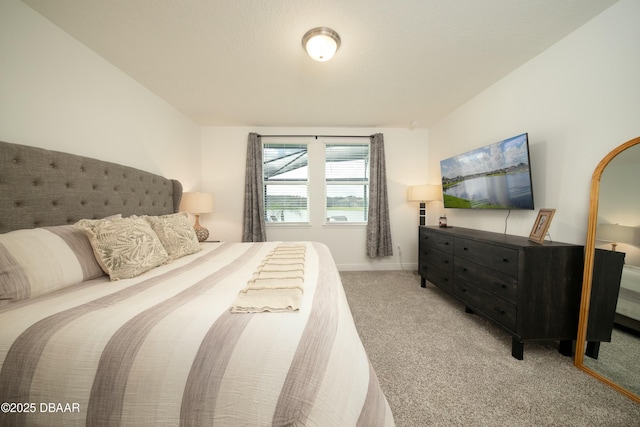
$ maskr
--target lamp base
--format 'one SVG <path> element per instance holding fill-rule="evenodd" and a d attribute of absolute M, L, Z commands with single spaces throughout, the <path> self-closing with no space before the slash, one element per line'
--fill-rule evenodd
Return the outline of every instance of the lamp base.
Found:
<path fill-rule="evenodd" d="M 205 228 L 200 225 L 199 220 L 199 214 L 195 215 L 196 220 L 194 225 L 194 229 L 199 242 L 203 242 L 206 241 L 209 236 L 209 230 Z"/>
<path fill-rule="evenodd" d="M 209 236 L 209 230 L 203 227 L 194 227 L 195 232 L 199 242 L 201 242 L 206 241 Z"/>

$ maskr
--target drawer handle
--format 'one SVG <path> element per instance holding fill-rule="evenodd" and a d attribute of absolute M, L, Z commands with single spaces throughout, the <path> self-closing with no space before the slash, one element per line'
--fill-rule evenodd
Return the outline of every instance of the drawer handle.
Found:
<path fill-rule="evenodd" d="M 503 258 L 502 261 L 506 263 L 510 261 L 509 260 L 508 258 Z"/>
<path fill-rule="evenodd" d="M 463 247 L 463 251 L 468 251 L 469 249 L 467 247 Z"/>
<path fill-rule="evenodd" d="M 466 267 L 464 267 L 461 269 L 465 272 L 467 272 L 468 271 Z"/>
<path fill-rule="evenodd" d="M 447 246 L 449 245 L 449 242 L 447 242 L 443 243 Z"/>
<path fill-rule="evenodd" d="M 493 309 L 502 315 L 504 315 L 506 313 L 505 310 L 503 310 L 497 307 L 493 307 L 495 308 Z"/>
<path fill-rule="evenodd" d="M 448 264 L 449 262 L 450 261 L 446 260 L 445 259 L 444 264 Z"/>

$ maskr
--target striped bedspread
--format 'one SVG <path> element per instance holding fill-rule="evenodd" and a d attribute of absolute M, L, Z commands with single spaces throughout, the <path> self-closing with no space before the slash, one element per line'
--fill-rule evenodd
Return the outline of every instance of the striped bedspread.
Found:
<path fill-rule="evenodd" d="M 103 277 L 33 299 L 20 301 L 0 307 L 0 426 L 22 426 L 205 425 L 236 426 L 393 426 L 392 414 L 358 336 L 334 261 L 325 245 L 305 242 L 304 289 L 299 311 L 278 313 L 232 313 L 230 308 L 262 260 L 278 243 L 206 243 L 202 251 L 150 271 L 136 278 L 110 282 Z"/>

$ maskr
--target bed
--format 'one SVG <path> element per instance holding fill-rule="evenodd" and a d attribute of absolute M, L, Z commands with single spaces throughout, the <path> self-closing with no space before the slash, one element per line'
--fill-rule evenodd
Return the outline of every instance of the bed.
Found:
<path fill-rule="evenodd" d="M 617 306 L 615 322 L 621 325 L 640 333 L 640 266 L 626 265 L 623 267 Z"/>
<path fill-rule="evenodd" d="M 177 213 L 182 190 L 179 182 L 121 165 L 28 146 L 0 142 L 0 332 L 0 425 L 159 425 L 394 426 L 391 411 L 357 333 L 336 266 L 327 247 L 316 242 L 274 242 L 254 243 L 194 242 L 184 227 L 185 215 Z M 242 295 L 270 287 L 273 281 L 268 265 L 286 265 L 274 278 L 296 284 L 285 290 L 295 301 L 268 311 L 237 310 Z M 137 262 L 121 262 L 122 253 L 115 249 L 134 241 L 139 242 L 130 254 Z M 132 227 L 126 241 L 111 233 L 115 227 Z"/>

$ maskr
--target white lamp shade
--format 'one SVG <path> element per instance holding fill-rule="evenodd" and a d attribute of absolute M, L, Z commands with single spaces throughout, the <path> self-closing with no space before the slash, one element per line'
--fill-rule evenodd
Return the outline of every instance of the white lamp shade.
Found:
<path fill-rule="evenodd" d="M 202 214 L 212 212 L 214 205 L 214 199 L 213 194 L 209 193 L 193 192 L 187 192 L 183 193 L 180 205 L 180 211 L 185 211 L 194 214 Z"/>
<path fill-rule="evenodd" d="M 624 226 L 616 224 L 598 224 L 597 229 L 597 239 L 603 241 L 617 243 L 625 243 L 629 244 L 634 243 L 636 229 L 633 227 Z"/>
<path fill-rule="evenodd" d="M 422 202 L 442 200 L 442 195 L 441 186 L 437 185 L 419 185 L 415 186 L 410 186 L 408 189 L 408 193 L 407 197 L 408 201 L 413 202 Z"/>

